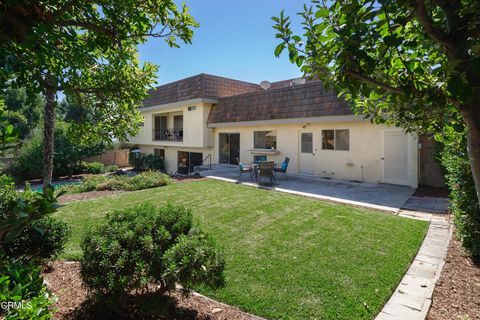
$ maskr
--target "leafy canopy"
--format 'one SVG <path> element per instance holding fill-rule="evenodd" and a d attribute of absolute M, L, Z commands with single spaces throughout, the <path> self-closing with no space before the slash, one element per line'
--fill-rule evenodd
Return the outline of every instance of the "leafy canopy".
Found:
<path fill-rule="evenodd" d="M 474 90 L 479 87 L 480 61 L 480 2 L 472 0 L 457 1 L 389 0 L 358 0 L 324 1 L 313 0 L 311 6 L 305 6 L 303 12 L 299 13 L 302 19 L 303 35 L 297 35 L 292 31 L 290 18 L 282 14 L 272 18 L 275 22 L 274 28 L 278 31 L 276 37 L 281 40 L 275 51 L 277 57 L 287 48 L 292 63 L 296 63 L 306 75 L 318 76 L 327 86 L 333 85 L 346 100 L 352 102 L 352 106 L 357 113 L 372 117 L 375 122 L 395 124 L 411 130 L 439 130 L 446 124 L 458 126 L 462 130 L 457 112 L 462 106 L 470 104 L 474 98 Z"/>
<path fill-rule="evenodd" d="M 85 122 L 78 126 L 78 139 L 86 140 L 99 135 L 123 139 L 137 132 L 140 118 L 137 108 L 147 93 L 147 89 L 154 81 L 157 67 L 149 63 L 139 65 L 137 45 L 145 42 L 148 37 L 162 37 L 170 47 L 178 47 L 178 41 L 190 43 L 193 35 L 193 28 L 199 26 L 188 12 L 188 8 L 184 4 L 179 10 L 173 0 L 108 0 L 96 1 L 74 0 L 48 0 L 36 1 L 24 0 L 3 2 L 0 6 L 0 85 L 25 86 L 29 93 L 38 93 L 47 88 L 52 88 L 56 91 L 62 91 L 79 105 L 89 109 L 94 118 L 103 120 L 92 124 Z"/>

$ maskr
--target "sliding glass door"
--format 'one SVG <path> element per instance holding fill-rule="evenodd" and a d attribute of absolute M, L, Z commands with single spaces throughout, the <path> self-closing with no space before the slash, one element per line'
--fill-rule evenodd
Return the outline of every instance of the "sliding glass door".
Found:
<path fill-rule="evenodd" d="M 239 159 L 240 155 L 240 134 L 236 133 L 219 133 L 219 162 L 229 164 L 238 164 Z"/>

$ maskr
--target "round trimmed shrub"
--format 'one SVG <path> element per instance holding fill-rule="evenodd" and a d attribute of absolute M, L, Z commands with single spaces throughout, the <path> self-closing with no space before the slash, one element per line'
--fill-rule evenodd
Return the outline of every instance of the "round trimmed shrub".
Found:
<path fill-rule="evenodd" d="M 159 285 L 159 292 L 163 293 L 174 289 L 177 282 L 188 288 L 194 285 L 201 284 L 212 286 L 220 286 L 223 282 L 224 259 L 220 250 L 211 238 L 192 224 L 192 211 L 182 206 L 167 204 L 158 207 L 145 203 L 140 205 L 109 213 L 105 221 L 97 227 L 88 231 L 82 240 L 83 257 L 81 261 L 81 277 L 86 287 L 93 292 L 101 295 L 116 296 L 111 300 L 121 304 L 132 290 L 146 288 L 147 284 L 152 283 Z"/>
<path fill-rule="evenodd" d="M 27 262 L 44 263 L 55 260 L 59 254 L 63 252 L 66 243 L 70 235 L 71 229 L 66 223 L 56 218 L 50 216 L 46 216 L 38 220 L 32 222 L 31 225 L 26 226 L 13 241 L 2 244 L 0 251 L 8 258 L 19 259 Z"/>

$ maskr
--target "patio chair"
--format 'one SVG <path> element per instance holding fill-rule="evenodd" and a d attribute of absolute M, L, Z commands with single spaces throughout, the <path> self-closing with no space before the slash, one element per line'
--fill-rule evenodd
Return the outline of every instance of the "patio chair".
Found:
<path fill-rule="evenodd" d="M 288 180 L 287 174 L 287 170 L 290 159 L 287 156 L 283 162 L 283 163 L 277 165 L 277 163 L 275 166 L 273 170 L 274 170 L 274 173 L 282 173 L 285 180 Z"/>
<path fill-rule="evenodd" d="M 273 172 L 274 166 L 274 162 L 272 161 L 262 161 L 264 162 L 259 162 L 258 169 L 257 183 L 260 184 L 260 179 L 263 175 L 263 177 L 268 177 L 270 178 L 270 182 L 273 183 L 274 178 L 275 180 L 274 174 L 274 170 Z"/>
<path fill-rule="evenodd" d="M 241 178 L 242 173 L 250 173 L 250 177 L 252 177 L 253 173 L 253 167 L 251 165 L 245 164 L 241 162 L 238 161 L 238 157 L 237 159 L 239 166 L 239 176 L 238 180 L 242 179 Z"/>

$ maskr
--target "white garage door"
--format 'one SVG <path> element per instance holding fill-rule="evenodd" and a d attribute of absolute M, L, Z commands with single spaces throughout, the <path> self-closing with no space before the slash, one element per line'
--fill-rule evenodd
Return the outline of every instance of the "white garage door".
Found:
<path fill-rule="evenodd" d="M 406 185 L 409 185 L 408 176 L 408 143 L 407 136 L 402 130 L 384 130 L 384 144 L 383 167 L 383 181 L 386 183 Z"/>

